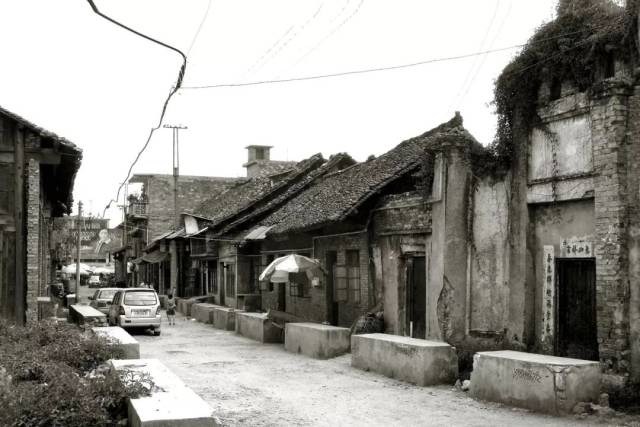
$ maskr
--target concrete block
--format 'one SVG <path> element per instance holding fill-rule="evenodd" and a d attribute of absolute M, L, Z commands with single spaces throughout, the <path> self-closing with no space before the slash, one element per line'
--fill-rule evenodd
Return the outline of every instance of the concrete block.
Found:
<path fill-rule="evenodd" d="M 285 326 L 285 350 L 290 352 L 303 354 L 307 356 L 319 359 L 326 359 L 336 357 L 342 354 L 349 352 L 350 346 L 350 329 L 339 327 L 314 323 L 287 323 Z"/>
<path fill-rule="evenodd" d="M 235 327 L 236 333 L 263 343 L 283 343 L 282 329 L 273 324 L 264 313 L 258 313 L 236 312 Z"/>
<path fill-rule="evenodd" d="M 202 303 L 196 303 L 191 306 L 191 314 L 193 318 L 200 322 L 205 323 L 213 323 L 213 311 L 217 306 L 212 304 Z"/>
<path fill-rule="evenodd" d="M 441 384 L 454 384 L 458 374 L 458 367 L 457 356 L 455 348 L 444 342 L 425 340 L 386 334 L 374 333 L 375 334 L 351 335 L 352 366 L 364 370 L 376 372 L 392 378 L 423 386 Z"/>
<path fill-rule="evenodd" d="M 123 350 L 123 359 L 139 359 L 140 355 L 139 344 L 137 340 L 133 338 L 130 334 L 120 327 L 114 326 L 116 327 L 95 327 L 91 330 L 97 335 L 106 338 L 112 345 L 117 346 Z"/>
<path fill-rule="evenodd" d="M 69 316 L 71 321 L 80 325 L 107 326 L 107 319 L 105 314 L 88 305 L 74 304 L 69 307 Z"/>
<path fill-rule="evenodd" d="M 189 388 L 174 374 L 156 359 L 140 359 L 136 360 L 110 360 L 111 369 L 116 372 L 128 370 L 137 373 L 148 373 L 155 385 L 150 396 L 142 397 L 129 400 L 128 407 L 129 425 L 133 427 L 206 427 L 219 425 L 213 414 L 212 408 L 198 395 Z"/>
<path fill-rule="evenodd" d="M 232 331 L 235 331 L 236 317 L 236 313 L 243 312 L 242 310 L 237 310 L 232 308 L 220 306 L 216 306 L 213 310 L 212 315 L 212 322 L 215 328 Z"/>
<path fill-rule="evenodd" d="M 599 362 L 565 358 L 512 351 L 492 351 L 475 354 L 470 391 L 472 396 L 479 399 L 497 402 L 541 412 L 556 414 L 569 414 L 578 402 L 598 402 L 601 383 L 601 368 Z"/>

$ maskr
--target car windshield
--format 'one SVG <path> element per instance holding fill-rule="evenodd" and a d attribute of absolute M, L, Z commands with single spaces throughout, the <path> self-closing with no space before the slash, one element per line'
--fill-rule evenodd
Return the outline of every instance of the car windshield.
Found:
<path fill-rule="evenodd" d="M 111 300 L 114 298 L 113 297 L 117 291 L 115 290 L 103 290 L 99 292 L 98 299 L 107 300 Z"/>
<path fill-rule="evenodd" d="M 124 303 L 126 305 L 138 306 L 142 306 L 155 305 L 157 301 L 155 291 L 130 291 L 125 294 Z"/>

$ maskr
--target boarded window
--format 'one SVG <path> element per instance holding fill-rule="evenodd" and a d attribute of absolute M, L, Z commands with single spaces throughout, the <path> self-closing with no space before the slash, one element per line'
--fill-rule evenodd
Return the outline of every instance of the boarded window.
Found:
<path fill-rule="evenodd" d="M 571 118 L 549 123 L 546 130 L 536 129 L 532 132 L 529 156 L 529 180 L 535 180 L 574 175 L 592 172 L 593 168 L 591 133 L 589 120 L 587 115 Z"/>

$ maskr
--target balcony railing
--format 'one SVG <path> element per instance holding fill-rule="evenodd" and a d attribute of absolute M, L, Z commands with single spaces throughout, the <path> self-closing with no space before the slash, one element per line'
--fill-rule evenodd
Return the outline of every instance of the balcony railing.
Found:
<path fill-rule="evenodd" d="M 130 203 L 128 208 L 128 212 L 126 212 L 130 215 L 137 216 L 146 216 L 147 214 L 147 204 L 149 203 L 136 201 Z"/>

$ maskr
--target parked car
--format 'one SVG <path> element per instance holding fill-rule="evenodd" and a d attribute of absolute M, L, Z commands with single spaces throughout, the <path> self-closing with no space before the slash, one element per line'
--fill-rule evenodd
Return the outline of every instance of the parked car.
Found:
<path fill-rule="evenodd" d="M 160 301 L 155 290 L 146 288 L 128 288 L 124 289 L 119 289 L 115 294 L 108 313 L 108 321 L 110 325 L 125 328 L 150 328 L 156 336 L 160 335 L 161 329 Z"/>
<path fill-rule="evenodd" d="M 90 288 L 101 287 L 102 280 L 101 279 L 99 275 L 91 275 L 88 280 L 87 283 Z"/>
<path fill-rule="evenodd" d="M 120 290 L 120 288 L 103 288 L 96 291 L 93 296 L 88 297 L 91 301 L 89 305 L 93 307 L 107 315 L 108 315 L 111 303 L 116 292 Z"/>

